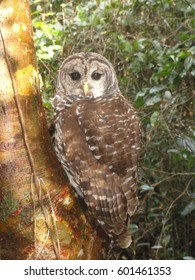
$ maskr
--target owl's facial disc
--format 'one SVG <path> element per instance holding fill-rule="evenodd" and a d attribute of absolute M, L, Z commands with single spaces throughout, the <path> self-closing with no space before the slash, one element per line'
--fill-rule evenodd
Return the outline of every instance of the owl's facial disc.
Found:
<path fill-rule="evenodd" d="M 66 59 L 62 65 L 60 79 L 61 87 L 66 95 L 72 96 L 80 98 L 96 98 L 110 94 L 114 94 L 119 91 L 118 87 L 118 83 L 116 77 L 115 72 L 112 66 L 105 58 L 100 55 L 92 53 L 81 53 L 71 56 Z"/>

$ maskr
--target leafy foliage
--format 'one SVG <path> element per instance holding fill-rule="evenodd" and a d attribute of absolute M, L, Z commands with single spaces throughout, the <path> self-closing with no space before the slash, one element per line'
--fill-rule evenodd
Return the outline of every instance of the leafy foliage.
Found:
<path fill-rule="evenodd" d="M 194 116 L 195 94 L 195 5 L 193 0 L 153 0 L 111 1 L 107 0 L 97 1 L 70 1 L 64 4 L 62 0 L 54 1 L 46 1 L 36 0 L 31 3 L 35 41 L 39 66 L 43 81 L 43 99 L 45 107 L 52 113 L 50 99 L 53 94 L 56 72 L 62 60 L 71 53 L 83 51 L 95 51 L 103 54 L 115 65 L 121 90 L 134 104 L 138 110 L 142 126 L 143 151 L 140 161 L 139 184 L 140 206 L 131 226 L 134 237 L 133 246 L 129 253 L 131 258 L 140 259 L 186 259 L 195 257 L 194 253 L 195 243 L 193 239 L 193 233 L 195 229 L 195 220 L 193 216 L 195 208 L 195 120 Z"/>

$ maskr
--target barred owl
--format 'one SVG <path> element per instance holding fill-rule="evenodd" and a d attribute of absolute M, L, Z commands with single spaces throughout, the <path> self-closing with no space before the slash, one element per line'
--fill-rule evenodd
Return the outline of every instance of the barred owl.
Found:
<path fill-rule="evenodd" d="M 53 102 L 55 110 L 55 127 L 56 131 L 55 138 L 55 147 L 57 156 L 63 168 L 68 176 L 70 183 L 74 188 L 80 197 L 82 197 L 87 205 L 89 214 L 95 218 L 98 223 L 109 237 L 115 242 L 116 246 L 123 248 L 127 248 L 131 243 L 131 237 L 128 226 L 130 221 L 130 218 L 136 210 L 138 202 L 136 189 L 137 165 L 140 147 L 140 131 L 139 122 L 134 108 L 122 95 L 119 89 L 115 72 L 113 67 L 109 61 L 101 55 L 96 53 L 78 53 L 68 57 L 62 64 L 58 73 L 55 96 Z"/>

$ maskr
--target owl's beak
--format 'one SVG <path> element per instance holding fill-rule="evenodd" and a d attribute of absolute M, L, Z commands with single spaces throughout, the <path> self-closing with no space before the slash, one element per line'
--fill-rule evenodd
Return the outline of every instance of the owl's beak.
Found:
<path fill-rule="evenodd" d="M 83 87 L 84 94 L 86 97 L 89 91 L 89 86 L 87 82 L 84 82 Z"/>

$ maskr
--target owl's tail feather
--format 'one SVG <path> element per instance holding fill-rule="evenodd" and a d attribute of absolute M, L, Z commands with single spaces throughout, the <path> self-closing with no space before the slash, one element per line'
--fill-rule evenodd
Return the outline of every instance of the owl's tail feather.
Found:
<path fill-rule="evenodd" d="M 128 229 L 125 229 L 122 234 L 120 234 L 116 240 L 117 242 L 117 246 L 121 248 L 127 248 L 131 245 L 132 241 L 131 235 Z"/>
<path fill-rule="evenodd" d="M 102 222 L 101 225 L 101 226 L 106 233 L 114 242 L 118 247 L 123 248 L 127 248 L 131 245 L 132 241 L 131 235 L 129 230 L 128 227 L 128 222 L 127 220 L 127 224 L 122 223 L 112 224 Z"/>

